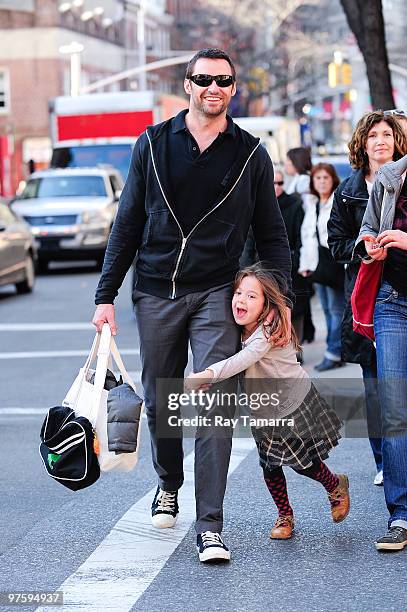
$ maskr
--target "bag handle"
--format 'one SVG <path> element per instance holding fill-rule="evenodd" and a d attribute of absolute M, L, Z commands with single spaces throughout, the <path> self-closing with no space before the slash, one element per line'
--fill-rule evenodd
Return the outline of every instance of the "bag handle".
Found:
<path fill-rule="evenodd" d="M 105 382 L 109 361 L 112 357 L 117 365 L 124 381 L 128 383 L 136 393 L 136 386 L 128 373 L 124 365 L 116 344 L 111 332 L 109 324 L 105 323 L 102 328 L 102 332 L 98 335 L 100 336 L 98 344 L 97 355 L 97 362 L 95 376 L 91 411 L 89 419 L 93 425 L 96 423 Z"/>

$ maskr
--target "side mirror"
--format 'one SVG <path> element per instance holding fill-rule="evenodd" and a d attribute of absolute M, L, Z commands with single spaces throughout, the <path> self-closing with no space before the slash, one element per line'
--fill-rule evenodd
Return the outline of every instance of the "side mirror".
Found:
<path fill-rule="evenodd" d="M 6 226 L 0 223 L 0 232 L 4 231 L 6 230 Z"/>
<path fill-rule="evenodd" d="M 116 190 L 114 194 L 115 201 L 118 201 L 120 198 L 122 191 L 123 190 Z"/>

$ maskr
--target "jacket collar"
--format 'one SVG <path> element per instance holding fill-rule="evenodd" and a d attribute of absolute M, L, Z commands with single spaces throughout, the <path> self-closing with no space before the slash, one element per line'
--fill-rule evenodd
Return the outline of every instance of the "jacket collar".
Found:
<path fill-rule="evenodd" d="M 368 193 L 364 174 L 363 169 L 354 170 L 354 171 L 342 184 L 341 194 L 352 198 L 368 200 Z"/>
<path fill-rule="evenodd" d="M 392 192 L 397 190 L 400 184 L 400 181 L 404 172 L 406 172 L 407 168 L 407 155 L 395 162 L 390 162 L 386 164 L 378 171 L 377 178 L 384 187 L 388 191 Z"/>
<path fill-rule="evenodd" d="M 188 114 L 188 109 L 186 109 L 177 114 L 172 120 L 172 132 L 175 134 L 187 130 L 185 119 L 187 112 Z M 229 115 L 226 115 L 227 123 L 227 127 L 223 134 L 233 137 L 236 137 L 235 125 L 232 119 Z"/>

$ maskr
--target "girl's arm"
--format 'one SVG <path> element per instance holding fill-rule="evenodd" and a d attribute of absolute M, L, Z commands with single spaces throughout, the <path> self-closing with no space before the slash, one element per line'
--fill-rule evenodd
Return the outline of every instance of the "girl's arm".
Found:
<path fill-rule="evenodd" d="M 272 348 L 262 332 L 262 336 L 254 339 L 244 348 L 230 358 L 218 362 L 210 366 L 202 372 L 190 374 L 186 381 L 185 387 L 188 391 L 205 387 L 210 384 L 230 378 L 243 371 L 258 361 Z"/>

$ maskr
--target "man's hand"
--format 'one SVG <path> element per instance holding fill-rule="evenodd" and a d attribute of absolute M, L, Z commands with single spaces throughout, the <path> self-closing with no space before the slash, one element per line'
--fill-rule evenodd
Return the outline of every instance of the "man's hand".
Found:
<path fill-rule="evenodd" d="M 287 334 L 283 335 L 279 333 L 275 333 L 268 338 L 268 342 L 272 343 L 276 347 L 283 347 L 288 345 L 291 341 L 291 309 L 286 306 L 286 310 L 288 319 L 288 329 Z M 269 323 L 272 321 L 274 314 L 272 310 L 266 318 L 264 322 Z"/>
<path fill-rule="evenodd" d="M 368 255 L 373 259 L 377 261 L 381 261 L 387 258 L 387 253 L 385 249 L 378 243 L 376 238 L 370 235 L 362 236 L 362 239 L 365 243 L 365 248 Z M 367 261 L 363 263 L 368 263 Z"/>
<path fill-rule="evenodd" d="M 387 230 L 378 235 L 377 241 L 381 247 L 385 250 L 389 248 L 398 248 L 403 250 L 407 250 L 407 232 L 400 230 Z"/>
<path fill-rule="evenodd" d="M 196 373 L 190 373 L 184 382 L 184 387 L 185 391 L 194 391 L 203 390 L 205 391 L 209 389 L 211 385 L 214 376 L 211 370 L 206 369 L 204 371 Z"/>
<path fill-rule="evenodd" d="M 308 270 L 301 270 L 303 271 L 298 271 L 299 275 L 300 275 L 305 278 L 309 277 L 312 273 L 312 271 Z"/>
<path fill-rule="evenodd" d="M 117 328 L 115 320 L 115 309 L 113 304 L 99 304 L 96 308 L 92 323 L 96 328 L 97 332 L 101 332 L 104 323 L 108 323 L 110 327 L 111 332 L 114 337 L 117 333 Z"/>

